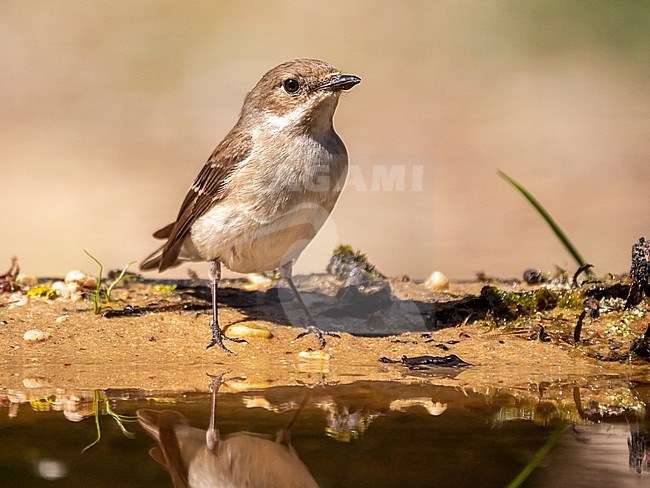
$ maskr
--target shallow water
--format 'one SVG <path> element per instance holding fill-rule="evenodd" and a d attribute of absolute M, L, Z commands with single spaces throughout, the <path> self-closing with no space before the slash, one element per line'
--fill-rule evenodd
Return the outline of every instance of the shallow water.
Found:
<path fill-rule="evenodd" d="M 286 471 L 295 469 L 295 463 L 304 464 L 320 487 L 363 486 L 508 486 L 527 466 L 533 471 L 523 486 L 647 486 L 650 481 L 650 423 L 644 416 L 650 386 L 617 382 L 608 392 L 612 402 L 597 401 L 588 390 L 564 389 L 536 392 L 491 390 L 479 391 L 432 385 L 425 380 L 411 385 L 393 382 L 359 382 L 348 385 L 315 384 L 303 387 L 280 387 L 256 391 L 234 392 L 235 381 L 226 382 L 217 395 L 216 423 L 223 445 L 231 434 L 244 431 L 269 435 L 270 443 L 290 426 L 291 439 L 299 460 L 287 465 Z M 0 421 L 0 486 L 172 486 L 170 475 L 150 457 L 149 450 L 157 444 L 136 421 L 122 423 L 135 437 L 126 437 L 106 410 L 125 415 L 134 415 L 139 409 L 172 410 L 183 415 L 194 428 L 207 429 L 211 410 L 211 394 L 207 391 L 186 393 L 137 390 L 59 392 L 37 401 L 19 403 L 15 392 L 8 391 Z M 97 437 L 95 419 L 99 419 L 102 440 L 84 452 L 80 452 Z M 203 443 L 203 430 L 197 438 Z M 96 405 L 99 416 L 93 414 Z"/>

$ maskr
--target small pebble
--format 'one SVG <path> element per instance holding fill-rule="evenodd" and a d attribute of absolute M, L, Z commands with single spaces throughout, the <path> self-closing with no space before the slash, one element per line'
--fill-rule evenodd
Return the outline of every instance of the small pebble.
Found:
<path fill-rule="evenodd" d="M 20 274 L 16 277 L 16 280 L 20 286 L 26 287 L 30 287 L 38 284 L 38 279 L 35 277 L 30 275 Z"/>
<path fill-rule="evenodd" d="M 45 458 L 37 461 L 36 466 L 36 470 L 40 478 L 44 479 L 48 481 L 53 481 L 65 478 L 68 473 L 68 468 L 66 464 L 58 460 Z"/>
<path fill-rule="evenodd" d="M 249 397 L 243 397 L 243 403 L 246 408 L 263 408 L 267 410 L 272 410 L 273 408 L 272 404 L 265 398 L 260 396 L 253 396 Z"/>
<path fill-rule="evenodd" d="M 82 299 L 82 294 L 81 285 L 76 282 L 67 282 L 57 281 L 52 284 L 51 288 L 58 293 L 58 297 L 63 300 L 78 301 Z"/>
<path fill-rule="evenodd" d="M 77 284 L 82 287 L 91 288 L 96 287 L 97 283 L 97 279 L 94 277 L 82 272 L 78 270 L 69 271 L 64 279 L 65 283 L 72 284 L 72 283 Z"/>
<path fill-rule="evenodd" d="M 272 384 L 272 380 L 267 380 L 249 381 L 245 380 L 239 381 L 233 380 L 229 380 L 224 383 L 231 389 L 235 391 L 245 391 L 261 389 L 269 388 Z"/>
<path fill-rule="evenodd" d="M 272 333 L 268 329 L 259 327 L 253 327 L 241 324 L 235 324 L 226 328 L 226 330 L 228 337 L 244 338 L 249 337 L 262 338 L 269 339 L 273 337 Z"/>
<path fill-rule="evenodd" d="M 420 406 L 425 408 L 430 415 L 434 416 L 438 416 L 445 412 L 448 405 L 445 403 L 435 402 L 431 399 L 427 398 L 412 398 L 408 399 L 399 399 L 391 402 L 389 408 L 392 411 L 404 411 L 414 406 Z"/>
<path fill-rule="evenodd" d="M 29 389 L 40 388 L 46 387 L 50 385 L 50 383 L 46 378 L 42 377 L 25 377 L 22 382 L 24 387 Z"/>
<path fill-rule="evenodd" d="M 528 284 L 537 284 L 542 283 L 546 281 L 544 276 L 541 270 L 537 269 L 528 269 L 524 271 L 523 276 L 524 281 Z"/>
<path fill-rule="evenodd" d="M 434 271 L 431 275 L 424 283 L 426 287 L 435 291 L 443 291 L 449 289 L 449 279 L 442 273 L 438 271 Z"/>
<path fill-rule="evenodd" d="M 28 303 L 28 297 L 19 292 L 15 293 L 14 293 L 9 297 L 8 302 L 10 305 L 10 309 L 14 307 L 23 306 Z"/>
<path fill-rule="evenodd" d="M 298 357 L 306 359 L 310 359 L 329 360 L 331 357 L 331 355 L 325 351 L 321 350 L 314 350 L 312 351 L 301 351 L 298 355 Z"/>
<path fill-rule="evenodd" d="M 27 342 L 41 342 L 45 341 L 50 338 L 50 334 L 46 332 L 39 330 L 27 330 L 23 336 L 23 340 Z"/>
<path fill-rule="evenodd" d="M 64 315 L 64 316 L 57 317 L 55 320 L 56 323 L 61 323 L 67 321 L 68 317 Z"/>

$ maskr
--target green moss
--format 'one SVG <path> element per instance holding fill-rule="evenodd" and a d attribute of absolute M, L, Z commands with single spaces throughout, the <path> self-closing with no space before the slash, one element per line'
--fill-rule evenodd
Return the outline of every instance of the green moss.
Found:
<path fill-rule="evenodd" d="M 162 294 L 168 294 L 173 292 L 176 290 L 177 286 L 176 284 L 158 284 L 153 286 L 153 290 L 155 293 Z"/>
<path fill-rule="evenodd" d="M 327 272 L 341 280 L 346 280 L 355 269 L 360 271 L 364 277 L 370 280 L 380 280 L 386 278 L 383 274 L 376 270 L 374 265 L 369 262 L 366 255 L 360 251 L 355 251 L 350 245 L 341 245 L 332 251 L 332 256 L 327 267 Z"/>
<path fill-rule="evenodd" d="M 489 302 L 490 309 L 496 318 L 509 320 L 514 319 L 523 315 L 530 315 L 535 313 L 552 309 L 558 305 L 558 294 L 546 288 L 542 288 L 533 291 L 517 292 L 503 290 L 490 286 L 485 286 L 481 292 L 481 296 Z"/>
<path fill-rule="evenodd" d="M 514 320 L 520 317 L 555 309 L 564 309 L 578 311 L 584 309 L 585 296 L 582 289 L 561 290 L 557 291 L 546 288 L 540 288 L 536 290 L 520 292 L 503 290 L 490 286 L 485 286 L 481 293 L 482 298 L 486 299 L 495 318 L 503 320 Z"/>
<path fill-rule="evenodd" d="M 58 292 L 50 287 L 52 286 L 44 285 L 36 285 L 27 291 L 27 296 L 31 298 L 31 297 L 35 297 L 47 299 L 51 300 L 57 298 Z"/>
<path fill-rule="evenodd" d="M 632 335 L 632 332 L 623 319 L 619 323 L 613 324 L 606 330 L 607 334 L 620 337 L 628 337 Z"/>
<path fill-rule="evenodd" d="M 557 307 L 565 309 L 576 310 L 582 310 L 584 307 L 585 296 L 582 289 L 572 289 L 558 292 L 558 296 Z"/>

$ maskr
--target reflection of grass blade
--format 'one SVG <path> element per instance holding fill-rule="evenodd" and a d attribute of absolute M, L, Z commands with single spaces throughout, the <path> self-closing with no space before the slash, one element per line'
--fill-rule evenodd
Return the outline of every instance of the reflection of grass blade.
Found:
<path fill-rule="evenodd" d="M 83 453 L 94 446 L 100 442 L 101 438 L 101 430 L 99 418 L 100 414 L 99 409 L 99 405 L 100 397 L 99 390 L 94 390 L 93 399 L 93 412 L 95 420 L 97 434 L 97 438 L 83 449 L 81 452 Z"/>
<path fill-rule="evenodd" d="M 517 476 L 507 486 L 507 488 L 516 488 L 522 485 L 525 481 L 556 444 L 564 430 L 566 426 L 566 422 L 561 422 L 547 440 L 545 444 L 537 451 L 531 460 Z"/>
<path fill-rule="evenodd" d="M 544 219 L 568 251 L 573 257 L 580 267 L 584 267 L 586 263 L 580 254 L 572 244 L 566 235 L 538 200 L 533 196 L 522 186 L 517 182 L 501 171 L 498 171 L 498 175 L 509 183 L 521 193 Z M 588 270 L 587 274 L 591 274 Z"/>
<path fill-rule="evenodd" d="M 129 438 L 134 438 L 135 434 L 127 430 L 123 423 L 128 422 L 137 422 L 137 416 L 132 416 L 119 414 L 111 408 L 109 398 L 102 398 L 103 395 L 101 390 L 94 390 L 93 401 L 93 413 L 95 420 L 97 434 L 97 438 L 83 449 L 82 453 L 98 444 L 101 440 L 101 436 L 100 415 L 102 414 L 99 402 L 103 400 L 103 403 L 105 413 L 111 416 L 116 422 L 119 428 L 124 435 Z"/>
<path fill-rule="evenodd" d="M 135 434 L 127 430 L 123 423 L 126 422 L 137 422 L 137 416 L 121 415 L 111 409 L 110 403 L 107 398 L 105 405 L 106 413 L 110 415 L 116 422 L 118 426 L 124 435 L 129 438 L 135 438 Z"/>

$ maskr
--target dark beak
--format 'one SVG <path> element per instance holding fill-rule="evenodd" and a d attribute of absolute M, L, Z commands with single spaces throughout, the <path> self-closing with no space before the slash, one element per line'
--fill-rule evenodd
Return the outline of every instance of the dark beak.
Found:
<path fill-rule="evenodd" d="M 338 74 L 333 76 L 326 82 L 319 86 L 319 89 L 324 90 L 336 91 L 341 90 L 348 90 L 362 81 L 359 77 L 352 75 Z"/>

